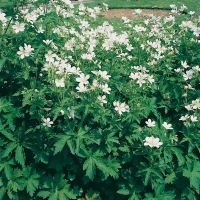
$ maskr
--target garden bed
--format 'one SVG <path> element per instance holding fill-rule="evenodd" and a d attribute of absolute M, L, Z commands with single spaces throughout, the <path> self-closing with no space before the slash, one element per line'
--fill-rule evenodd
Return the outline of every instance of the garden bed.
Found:
<path fill-rule="evenodd" d="M 133 14 L 136 9 L 110 9 L 110 10 L 102 12 L 103 16 L 107 18 L 114 18 L 121 19 L 122 17 L 126 17 L 130 19 L 138 19 L 138 16 L 137 16 Z M 159 16 L 163 17 L 165 16 L 169 16 L 170 12 L 169 10 L 153 9 L 140 9 L 142 12 L 142 14 L 147 15 L 152 14 L 157 17 Z"/>

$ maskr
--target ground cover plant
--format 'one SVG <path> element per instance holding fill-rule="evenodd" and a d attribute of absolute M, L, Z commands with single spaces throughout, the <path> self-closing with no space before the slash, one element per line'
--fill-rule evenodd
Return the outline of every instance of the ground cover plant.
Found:
<path fill-rule="evenodd" d="M 99 0 L 99 2 L 103 2 L 109 5 L 109 8 L 141 8 L 158 9 L 156 8 L 163 9 L 170 9 L 170 5 L 174 4 L 179 7 L 183 5 L 187 6 L 188 10 L 197 11 L 195 12 L 200 12 L 200 1 L 198 0 L 193 0 L 192 2 L 189 0 L 164 0 L 166 1 L 160 0 L 121 0 Z"/>
<path fill-rule="evenodd" d="M 171 5 L 171 14 L 167 17 L 143 16 L 143 20 L 132 21 L 123 16 L 124 27 L 121 31 L 116 32 L 113 26 L 107 22 L 98 22 L 98 15 L 101 10 L 105 10 L 108 6 L 90 8 L 85 5 L 81 4 L 74 8 L 69 0 L 58 0 L 49 5 L 39 3 L 35 0 L 30 10 L 19 10 L 16 6 L 0 11 L 0 142 L 0 199 L 42 199 L 57 200 L 74 199 L 85 200 L 104 199 L 109 200 L 164 199 L 191 200 L 198 199 L 200 191 L 200 121 L 200 75 L 200 19 L 192 10 L 182 15 L 187 8 L 182 6 Z M 133 14 L 142 16 L 141 10 L 136 10 Z"/>

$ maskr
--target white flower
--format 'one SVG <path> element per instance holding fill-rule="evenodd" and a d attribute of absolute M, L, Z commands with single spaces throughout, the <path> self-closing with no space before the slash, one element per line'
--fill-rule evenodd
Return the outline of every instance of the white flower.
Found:
<path fill-rule="evenodd" d="M 132 51 L 130 50 L 134 49 L 131 44 L 127 44 L 126 50 L 127 49 L 128 51 Z"/>
<path fill-rule="evenodd" d="M 137 73 L 132 73 L 132 71 L 129 77 L 134 80 L 138 79 L 139 78 L 139 74 L 136 72 Z"/>
<path fill-rule="evenodd" d="M 110 94 L 111 88 L 108 87 L 108 84 L 103 84 L 105 85 L 100 85 L 100 87 L 102 90 L 104 92 L 108 94 Z"/>
<path fill-rule="evenodd" d="M 11 27 L 14 29 L 15 33 L 17 33 L 21 31 L 24 31 L 25 29 L 25 24 L 23 23 L 20 24 L 17 20 L 14 25 Z"/>
<path fill-rule="evenodd" d="M 56 53 L 55 55 L 52 51 L 48 51 L 47 55 L 46 53 L 45 55 L 46 61 L 52 63 L 54 62 L 54 58 L 56 57 Z"/>
<path fill-rule="evenodd" d="M 61 115 L 64 115 L 65 114 L 64 110 L 60 110 Z"/>
<path fill-rule="evenodd" d="M 150 146 L 151 148 L 155 147 L 159 148 L 163 143 L 159 141 L 161 139 L 157 138 L 153 138 L 155 137 L 153 136 L 149 137 L 146 137 L 144 141 L 145 141 L 144 146 Z"/>
<path fill-rule="evenodd" d="M 197 100 L 193 100 L 192 103 L 192 108 L 195 109 L 200 109 L 200 99 L 195 99 Z"/>
<path fill-rule="evenodd" d="M 51 126 L 53 123 L 54 122 L 50 120 L 50 118 L 45 119 L 44 117 L 43 121 L 43 123 L 44 121 L 43 126 L 51 127 Z"/>
<path fill-rule="evenodd" d="M 24 44 L 24 47 L 20 46 L 19 49 L 19 51 L 17 53 L 20 57 L 22 59 L 25 57 L 27 57 L 31 55 L 32 55 L 32 51 L 34 50 L 31 46 L 31 45 Z"/>
<path fill-rule="evenodd" d="M 91 76 L 87 75 L 84 74 L 82 72 L 78 78 L 76 78 L 76 81 L 80 83 L 85 84 L 85 85 L 89 83 L 88 80 L 90 77 Z"/>
<path fill-rule="evenodd" d="M 182 117 L 178 120 L 185 121 L 190 117 L 186 114 L 185 116 L 180 116 Z"/>
<path fill-rule="evenodd" d="M 173 129 L 171 124 L 168 124 L 165 122 L 162 124 L 165 129 Z"/>
<path fill-rule="evenodd" d="M 65 87 L 65 79 L 63 78 L 59 79 L 55 79 L 55 83 L 57 87 Z"/>
<path fill-rule="evenodd" d="M 43 42 L 47 45 L 48 45 L 53 41 L 51 40 L 43 40 Z M 48 53 L 51 52 L 50 50 Z"/>
<path fill-rule="evenodd" d="M 141 9 L 135 9 L 134 13 L 132 14 L 135 15 L 139 15 L 143 12 L 142 11 Z"/>
<path fill-rule="evenodd" d="M 117 101 L 115 101 L 116 102 L 113 102 L 114 107 L 115 105 L 115 109 L 120 115 L 124 112 L 129 112 L 129 106 L 124 103 L 119 104 L 121 103 Z"/>
<path fill-rule="evenodd" d="M 43 26 L 39 26 L 38 30 L 36 31 L 39 33 L 44 33 L 45 30 L 41 27 Z"/>
<path fill-rule="evenodd" d="M 0 9 L 0 21 L 2 21 L 2 23 L 6 23 L 7 21 L 6 14 L 2 12 L 1 11 Z"/>
<path fill-rule="evenodd" d="M 190 118 L 192 122 L 197 122 L 198 121 L 196 116 L 192 115 L 191 114 Z"/>
<path fill-rule="evenodd" d="M 106 97 L 105 95 L 102 96 L 98 96 L 97 98 L 101 103 L 100 104 L 102 107 L 104 103 L 107 103 L 106 99 L 105 101 Z"/>
<path fill-rule="evenodd" d="M 194 88 L 189 84 L 183 87 L 186 89 L 195 90 L 195 88 Z"/>
<path fill-rule="evenodd" d="M 110 80 L 108 79 L 112 76 L 108 75 L 107 71 L 103 71 L 99 70 L 98 73 L 103 79 L 108 80 Z"/>
<path fill-rule="evenodd" d="M 111 39 L 105 39 L 104 44 L 103 42 L 102 47 L 106 50 L 107 50 L 111 49 L 114 45 L 114 41 Z"/>
<path fill-rule="evenodd" d="M 186 71 L 185 75 L 183 72 L 183 76 L 184 80 L 192 79 L 194 71 L 191 69 L 187 71 Z"/>
<path fill-rule="evenodd" d="M 154 127 L 155 125 L 155 121 L 150 120 L 152 119 L 147 119 L 149 120 L 144 123 L 146 123 L 148 127 Z"/>
<path fill-rule="evenodd" d="M 184 62 L 182 61 L 181 60 L 181 64 L 184 68 L 188 68 L 189 66 L 185 60 Z"/>
<path fill-rule="evenodd" d="M 84 92 L 88 91 L 87 87 L 82 83 L 78 83 L 80 84 L 75 88 L 79 91 L 77 92 Z"/>
<path fill-rule="evenodd" d="M 190 15 L 194 15 L 196 13 L 193 11 L 189 11 L 188 14 Z"/>
<path fill-rule="evenodd" d="M 192 105 L 189 105 L 185 106 L 185 108 L 189 111 L 193 110 Z"/>

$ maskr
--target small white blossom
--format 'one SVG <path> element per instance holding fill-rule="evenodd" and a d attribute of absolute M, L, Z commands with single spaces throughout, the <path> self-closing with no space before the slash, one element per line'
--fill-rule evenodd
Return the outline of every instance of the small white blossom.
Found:
<path fill-rule="evenodd" d="M 148 127 L 154 127 L 155 125 L 155 121 L 153 121 L 150 119 L 149 119 L 144 123 L 146 123 Z"/>
<path fill-rule="evenodd" d="M 185 69 L 189 67 L 189 66 L 186 61 L 182 62 L 184 61 L 181 61 L 181 64 Z"/>
<path fill-rule="evenodd" d="M 134 13 L 132 14 L 135 15 L 139 15 L 143 12 L 142 11 L 141 9 L 135 9 Z"/>
<path fill-rule="evenodd" d="M 27 57 L 31 55 L 32 55 L 32 51 L 34 50 L 31 46 L 31 45 L 24 44 L 24 47 L 20 46 L 19 49 L 19 51 L 17 53 L 20 57 L 22 59 L 25 57 Z"/>
<path fill-rule="evenodd" d="M 108 84 L 103 84 L 105 85 L 100 85 L 100 87 L 102 90 L 104 92 L 108 94 L 110 94 L 111 88 L 108 87 Z"/>
<path fill-rule="evenodd" d="M 173 129 L 171 124 L 168 124 L 165 122 L 162 124 L 165 129 Z"/>
<path fill-rule="evenodd" d="M 191 114 L 190 118 L 192 122 L 197 122 L 198 121 L 196 116 L 192 115 Z"/>
<path fill-rule="evenodd" d="M 200 109 L 200 99 L 195 99 L 197 100 L 193 100 L 191 105 L 193 109 Z"/>
<path fill-rule="evenodd" d="M 23 23 L 20 24 L 17 20 L 14 25 L 11 27 L 13 28 L 15 33 L 17 33 L 25 30 L 25 24 Z"/>
<path fill-rule="evenodd" d="M 119 104 L 121 103 L 117 101 L 115 101 L 116 102 L 113 102 L 114 107 L 115 105 L 115 109 L 120 115 L 124 112 L 129 112 L 129 106 L 124 103 Z"/>
<path fill-rule="evenodd" d="M 89 83 L 88 80 L 90 77 L 91 76 L 87 75 L 84 74 L 82 72 L 78 78 L 76 78 L 76 81 L 80 83 L 85 84 L 85 85 Z"/>
<path fill-rule="evenodd" d="M 186 114 L 185 116 L 180 116 L 182 117 L 178 120 L 185 121 L 189 118 L 189 117 L 190 116 Z"/>
<path fill-rule="evenodd" d="M 44 117 L 43 122 L 43 126 L 51 127 L 51 126 L 53 123 L 54 122 L 50 120 L 50 118 L 45 119 Z"/>
<path fill-rule="evenodd" d="M 59 79 L 55 79 L 55 83 L 57 87 L 65 87 L 65 79 L 63 78 Z"/>
<path fill-rule="evenodd" d="M 105 101 L 106 97 L 104 94 L 103 96 L 99 96 L 96 98 L 100 101 L 100 105 L 103 106 L 103 104 L 107 103 L 106 99 Z"/>
<path fill-rule="evenodd" d="M 65 114 L 64 110 L 60 110 L 61 115 L 64 115 Z"/>
<path fill-rule="evenodd" d="M 86 86 L 82 83 L 78 83 L 80 84 L 75 88 L 79 91 L 77 92 L 87 92 L 88 90 Z"/>
<path fill-rule="evenodd" d="M 148 146 L 152 148 L 154 147 L 158 148 L 164 143 L 160 142 L 160 139 L 158 138 L 154 138 L 154 136 L 150 136 L 152 137 L 146 137 L 144 141 L 145 141 L 144 146 Z"/>

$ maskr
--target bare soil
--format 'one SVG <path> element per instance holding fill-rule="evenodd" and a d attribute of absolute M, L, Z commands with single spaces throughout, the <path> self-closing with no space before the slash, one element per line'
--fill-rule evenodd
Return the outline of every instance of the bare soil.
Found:
<path fill-rule="evenodd" d="M 126 17 L 130 19 L 138 19 L 138 16 L 137 16 L 133 14 L 135 10 L 136 9 L 113 9 L 103 12 L 102 13 L 103 16 L 107 18 L 114 18 L 121 19 L 122 17 Z M 170 12 L 171 11 L 166 10 L 150 9 L 139 9 L 142 10 L 142 15 L 145 15 L 152 14 L 157 17 L 160 16 L 162 17 L 169 16 Z"/>

